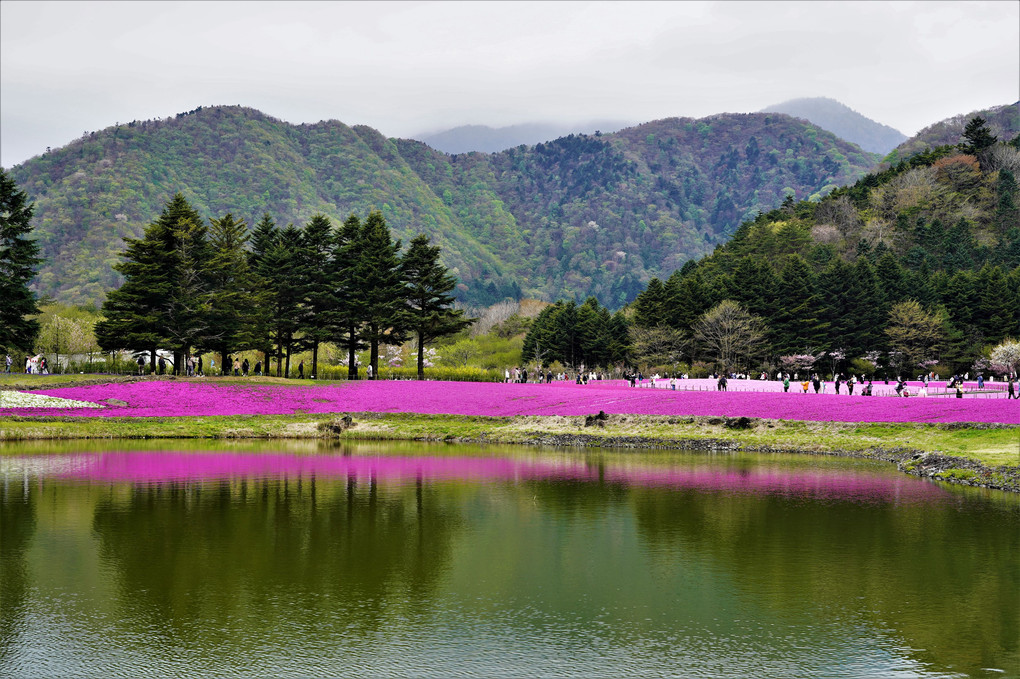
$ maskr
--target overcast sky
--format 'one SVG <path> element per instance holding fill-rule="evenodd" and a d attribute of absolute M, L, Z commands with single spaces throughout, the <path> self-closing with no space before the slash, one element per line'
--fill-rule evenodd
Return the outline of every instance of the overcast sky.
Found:
<path fill-rule="evenodd" d="M 1020 100 L 1020 2 L 625 2 L 280 3 L 268 2 L 28 2 L 4 0 L 0 6 L 0 164 L 7 168 L 91 131 L 136 119 L 163 118 L 204 105 L 241 104 L 294 123 L 331 119 L 374 127 L 387 135 L 407 137 L 465 124 L 507 125 L 525 122 L 582 122 L 599 118 L 641 122 L 672 116 L 698 117 L 723 112 L 749 112 L 796 97 L 827 96 L 908 135 L 946 117 Z"/>

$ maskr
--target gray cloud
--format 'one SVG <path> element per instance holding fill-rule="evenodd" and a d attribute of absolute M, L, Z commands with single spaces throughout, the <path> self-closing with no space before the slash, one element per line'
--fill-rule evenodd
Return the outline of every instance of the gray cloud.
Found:
<path fill-rule="evenodd" d="M 368 125 L 400 137 L 461 124 L 505 125 L 535 121 L 570 122 L 599 118 L 643 121 L 672 116 L 701 116 L 724 111 L 752 111 L 796 96 L 830 96 L 909 135 L 947 116 L 1020 99 L 1020 4 L 1007 2 L 572 3 L 196 3 L 46 3 L 5 0 L 0 8 L 0 161 L 6 168 L 88 131 L 131 120 L 164 117 L 201 105 L 243 104 L 295 123 L 332 119 Z"/>

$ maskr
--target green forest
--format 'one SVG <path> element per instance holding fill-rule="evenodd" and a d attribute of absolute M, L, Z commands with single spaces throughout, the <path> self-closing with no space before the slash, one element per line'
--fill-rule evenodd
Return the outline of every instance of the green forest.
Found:
<path fill-rule="evenodd" d="M 1020 335 L 1020 196 L 1016 179 L 1020 166 L 1020 136 L 1000 142 L 980 117 L 968 122 L 960 143 L 935 148 L 836 190 L 818 202 L 787 200 L 781 207 L 744 222 L 729 241 L 701 260 L 690 261 L 666 279 L 653 278 L 627 311 L 631 324 L 629 358 L 635 364 L 667 371 L 688 369 L 752 372 L 825 366 L 824 371 L 851 370 L 870 375 L 879 370 L 895 373 L 993 371 L 991 349 Z M 599 356 L 616 347 L 611 317 L 588 333 L 575 321 L 581 311 L 563 301 L 536 322 L 524 344 L 526 359 L 537 355 L 534 346 L 545 347 L 547 356 L 603 364 Z M 997 365 L 1007 373 L 1016 369 L 1016 359 Z M 568 322 L 556 321 L 557 315 L 574 318 Z"/>
<path fill-rule="evenodd" d="M 268 212 L 281 224 L 304 224 L 319 212 L 339 224 L 349 215 L 379 211 L 398 239 L 426 232 L 442 250 L 443 262 L 458 279 L 457 299 L 478 307 L 521 297 L 549 300 L 567 297 L 579 302 L 592 296 L 614 310 L 630 302 L 653 276 L 667 276 L 686 261 L 706 254 L 730 238 L 740 222 L 778 207 L 787 196 L 815 200 L 866 173 L 879 158 L 808 123 L 782 114 L 726 114 L 700 119 L 674 118 L 651 122 L 611 134 L 577 135 L 494 154 L 445 155 L 419 142 L 387 138 L 371 128 L 332 121 L 295 126 L 243 107 L 200 108 L 163 120 L 133 121 L 86 134 L 63 148 L 49 150 L 9 171 L 35 204 L 34 233 L 45 261 L 32 288 L 42 296 L 62 303 L 99 305 L 124 279 L 115 269 L 124 237 L 137 238 L 178 191 L 203 215 L 232 214 L 252 225 Z"/>

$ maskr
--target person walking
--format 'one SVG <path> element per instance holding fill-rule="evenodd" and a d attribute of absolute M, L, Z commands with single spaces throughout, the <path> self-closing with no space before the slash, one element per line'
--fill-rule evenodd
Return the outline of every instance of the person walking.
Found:
<path fill-rule="evenodd" d="M 11 372 L 11 368 L 13 361 L 12 357 L 7 353 L 5 360 L 5 373 L 10 374 Z"/>
<path fill-rule="evenodd" d="M 139 356 L 137 360 L 138 370 L 138 374 L 142 376 L 145 364 L 144 356 Z"/>
<path fill-rule="evenodd" d="M 233 358 L 233 376 L 240 376 L 240 369 L 241 367 L 239 359 L 236 357 Z"/>
<path fill-rule="evenodd" d="M 790 385 L 790 378 L 788 374 L 784 376 L 783 381 L 783 389 L 784 393 L 788 393 Z"/>
<path fill-rule="evenodd" d="M 1017 394 L 1016 389 L 1015 380 L 1012 374 L 1009 378 L 1007 389 L 1007 399 L 1012 399 L 1016 398 L 1020 399 L 1020 395 Z"/>
<path fill-rule="evenodd" d="M 250 366 L 249 361 L 246 357 L 241 366 L 242 375 L 246 377 L 249 375 L 249 370 Z"/>
<path fill-rule="evenodd" d="M 298 371 L 298 378 L 303 380 L 304 376 L 304 365 L 303 360 L 299 362 Z M 371 378 L 371 364 L 368 367 L 368 374 L 370 380 Z"/>

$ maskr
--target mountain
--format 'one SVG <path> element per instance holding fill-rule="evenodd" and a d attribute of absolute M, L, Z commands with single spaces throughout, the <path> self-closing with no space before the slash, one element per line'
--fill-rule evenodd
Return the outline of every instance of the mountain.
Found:
<path fill-rule="evenodd" d="M 593 134 L 597 132 L 614 132 L 630 124 L 618 121 L 596 121 L 590 123 L 574 125 L 561 125 L 546 123 L 531 123 L 495 128 L 482 125 L 466 125 L 439 132 L 417 135 L 413 137 L 440 151 L 451 154 L 475 152 L 493 153 L 513 148 L 522 145 L 533 145 L 573 134 Z"/>
<path fill-rule="evenodd" d="M 742 221 L 779 206 L 786 196 L 816 199 L 864 174 L 878 158 L 806 122 L 775 114 L 726 114 L 700 119 L 670 118 L 607 134 L 576 135 L 493 154 L 444 154 L 418 141 L 386 138 L 374 129 L 331 121 L 294 126 L 246 107 L 201 108 L 166 119 L 133 122 L 97 131 L 10 169 L 10 174 L 35 203 L 34 229 L 45 261 L 33 285 L 38 292 L 66 303 L 97 303 L 122 280 L 112 268 L 124 246 L 122 236 L 137 237 L 178 190 L 207 218 L 231 213 L 253 224 L 267 211 L 279 223 L 304 224 L 318 211 L 338 222 L 351 213 L 380 209 L 394 233 L 406 243 L 418 232 L 427 232 L 442 249 L 443 261 L 460 280 L 459 297 L 475 305 L 522 295 L 543 299 L 595 297 L 612 309 L 629 302 L 651 276 L 664 275 L 728 239 Z"/>
<path fill-rule="evenodd" d="M 982 117 L 991 133 L 1003 141 L 1008 141 L 1020 134 L 1020 102 L 1012 104 L 997 106 L 972 112 L 964 115 L 959 115 L 930 125 L 896 147 L 885 160 L 891 164 L 929 149 L 949 144 L 955 144 L 959 142 L 967 122 L 976 117 Z"/>
<path fill-rule="evenodd" d="M 998 141 L 976 157 L 962 152 L 955 143 L 930 149 L 838 189 L 818 202 L 793 202 L 743 223 L 732 238 L 698 261 L 687 263 L 666 281 L 652 280 L 634 303 L 634 319 L 648 326 L 664 324 L 690 336 L 692 322 L 723 299 L 733 300 L 763 319 L 769 331 L 760 356 L 787 356 L 833 352 L 838 355 L 822 369 L 874 373 L 876 362 L 890 367 L 890 374 L 919 374 L 932 366 L 921 361 L 938 360 L 946 372 L 972 372 L 980 368 L 983 349 L 1020 334 L 1020 192 L 1016 174 L 1020 167 L 1020 135 Z M 893 306 L 919 302 L 935 331 L 924 341 L 916 323 L 908 333 L 890 333 Z M 924 351 L 907 361 L 906 346 L 926 347 Z M 898 318 L 915 323 L 923 315 L 911 312 Z M 871 355 L 865 362 L 848 362 Z"/>
<path fill-rule="evenodd" d="M 845 140 L 852 142 L 867 151 L 884 155 L 901 143 L 907 140 L 906 135 L 891 127 L 872 120 L 837 101 L 830 98 L 801 98 L 788 101 L 765 108 L 763 112 L 783 113 L 807 120 Z"/>

